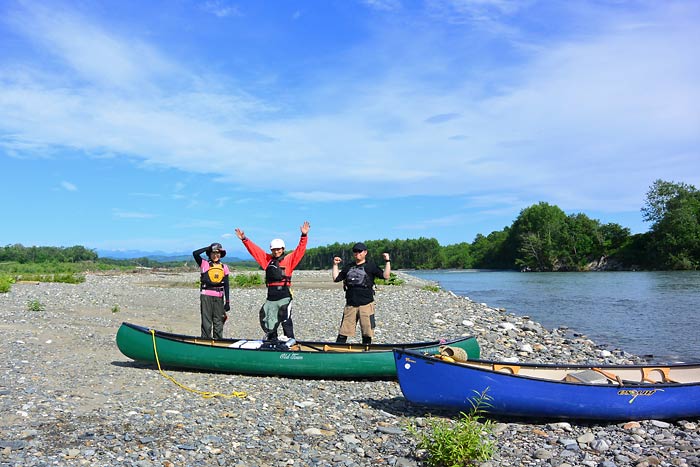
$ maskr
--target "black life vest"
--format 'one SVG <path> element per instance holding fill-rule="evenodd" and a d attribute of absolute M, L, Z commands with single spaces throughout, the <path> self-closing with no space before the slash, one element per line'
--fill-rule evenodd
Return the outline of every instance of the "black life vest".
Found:
<path fill-rule="evenodd" d="M 285 270 L 285 266 L 280 266 L 280 258 L 272 258 L 268 264 L 265 270 L 265 280 L 267 285 L 274 284 L 279 285 L 279 283 L 284 283 L 284 285 L 288 285 L 292 277 L 284 274 Z"/>

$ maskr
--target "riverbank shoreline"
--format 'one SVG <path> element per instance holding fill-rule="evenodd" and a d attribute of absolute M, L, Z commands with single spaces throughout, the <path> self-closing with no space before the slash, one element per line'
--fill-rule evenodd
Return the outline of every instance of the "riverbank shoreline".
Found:
<path fill-rule="evenodd" d="M 395 381 L 343 381 L 309 380 L 173 371 L 167 372 L 187 387 L 218 392 L 245 391 L 246 399 L 204 399 L 172 383 L 151 366 L 134 362 L 120 354 L 113 339 L 121 322 L 126 321 L 180 334 L 199 334 L 199 298 L 194 285 L 198 273 L 173 273 L 166 271 L 145 271 L 137 273 L 88 274 L 85 284 L 14 284 L 10 293 L 0 295 L 0 350 L 4 356 L 0 386 L 0 466 L 31 465 L 125 465 L 146 466 L 203 465 L 260 466 L 417 466 L 422 465 L 414 440 L 405 431 L 406 424 L 424 425 L 430 410 L 407 403 Z M 424 289 L 432 283 L 399 271 L 404 286 L 377 286 L 377 342 L 402 342 L 475 335 L 481 344 L 483 358 L 540 362 L 628 364 L 641 361 L 640 357 L 600 347 L 582 335 L 571 335 L 564 330 L 548 330 L 525 316 L 516 316 L 447 292 Z M 670 422 L 647 421 L 619 424 L 497 422 L 497 455 L 487 466 L 546 465 L 559 466 L 700 465 L 700 434 L 697 420 Z M 295 271 L 294 321 L 297 339 L 335 340 L 344 302 L 342 288 L 330 280 L 330 271 Z M 264 300 L 264 289 L 232 289 L 231 310 L 224 332 L 227 337 L 260 338 L 257 312 Z M 40 302 L 43 311 L 27 311 L 28 302 Z"/>

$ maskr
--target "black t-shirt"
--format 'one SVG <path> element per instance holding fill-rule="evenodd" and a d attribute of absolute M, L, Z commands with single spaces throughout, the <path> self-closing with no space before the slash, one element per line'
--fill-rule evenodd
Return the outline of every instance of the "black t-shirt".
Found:
<path fill-rule="evenodd" d="M 354 263 L 350 263 L 344 266 L 336 278 L 335 282 L 343 281 L 345 290 L 346 305 L 351 306 L 359 306 L 366 305 L 374 301 L 374 278 L 383 279 L 383 271 L 374 263 L 370 261 L 366 261 L 360 265 Z"/>

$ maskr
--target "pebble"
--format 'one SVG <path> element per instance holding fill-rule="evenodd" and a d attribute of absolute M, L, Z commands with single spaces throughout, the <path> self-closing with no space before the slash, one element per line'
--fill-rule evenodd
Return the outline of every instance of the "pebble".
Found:
<path fill-rule="evenodd" d="M 276 467 L 287 466 L 348 467 L 381 466 L 416 467 L 425 465 L 425 453 L 416 449 L 417 440 L 405 429 L 412 424 L 419 431 L 428 429 L 430 416 L 456 418 L 456 414 L 429 410 L 406 402 L 396 382 L 308 380 L 177 371 L 165 372 L 187 388 L 225 393 L 244 391 L 249 395 L 242 399 L 203 398 L 167 380 L 151 365 L 134 362 L 123 356 L 115 345 L 115 333 L 123 320 L 175 333 L 195 335 L 199 333 L 199 297 L 194 287 L 198 273 L 142 270 L 134 273 L 88 273 L 85 284 L 14 284 L 10 292 L 0 295 L 0 320 L 2 324 L 0 384 L 0 466 L 195 466 Z M 567 327 L 549 330 L 525 316 L 519 316 L 447 292 L 422 289 L 433 284 L 399 272 L 406 285 L 377 287 L 377 342 L 408 342 L 476 335 L 481 345 L 483 358 L 514 362 L 563 363 L 639 364 L 643 359 L 616 349 L 604 349 Z M 495 456 L 481 467 L 512 466 L 593 467 L 700 466 L 700 420 L 661 421 L 651 420 L 610 424 L 497 420 L 492 436 L 496 446 Z M 344 302 L 342 288 L 330 281 L 330 271 L 295 271 L 294 323 L 298 340 L 335 340 Z M 261 338 L 257 312 L 264 300 L 263 288 L 233 289 L 225 336 Z M 44 311 L 27 312 L 27 303 L 36 299 L 44 305 Z"/>

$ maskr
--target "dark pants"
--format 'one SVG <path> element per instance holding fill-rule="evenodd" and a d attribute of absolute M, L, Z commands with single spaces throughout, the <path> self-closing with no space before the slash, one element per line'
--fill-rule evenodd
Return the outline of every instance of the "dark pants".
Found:
<path fill-rule="evenodd" d="M 216 297 L 205 295 L 200 295 L 201 325 L 201 337 L 205 339 L 223 339 L 224 314 L 225 316 L 223 297 Z"/>

